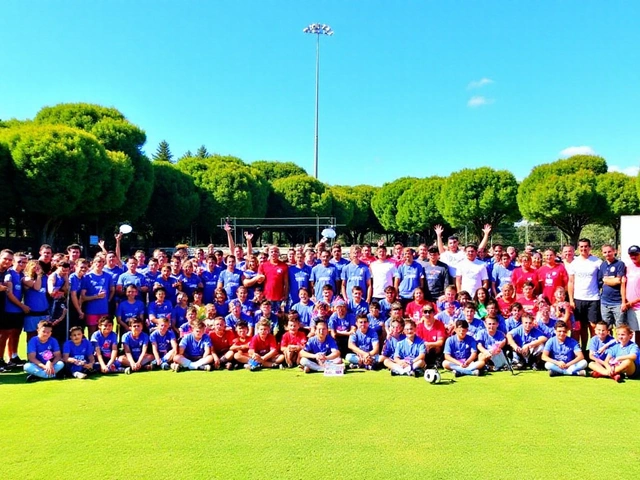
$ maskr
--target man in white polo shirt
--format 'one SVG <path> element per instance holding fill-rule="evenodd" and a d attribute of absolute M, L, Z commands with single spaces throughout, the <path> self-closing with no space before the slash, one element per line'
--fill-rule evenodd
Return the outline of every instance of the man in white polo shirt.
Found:
<path fill-rule="evenodd" d="M 602 261 L 597 257 L 591 255 L 591 243 L 589 239 L 583 238 L 578 241 L 579 255 L 566 267 L 569 275 L 568 290 L 569 298 L 571 306 L 574 310 L 575 319 L 580 322 L 580 333 L 582 348 L 586 350 L 589 334 L 594 337 L 595 325 L 599 319 L 600 309 L 599 271 Z"/>
<path fill-rule="evenodd" d="M 457 264 L 464 260 L 466 256 L 464 251 L 459 248 L 459 240 L 457 236 L 452 236 L 448 237 L 448 243 L 446 249 L 442 240 L 442 235 L 445 229 L 440 225 L 436 225 L 434 229 L 437 237 L 437 245 L 441 256 L 440 260 L 448 265 L 450 275 L 452 279 L 455 279 L 457 275 L 456 270 Z M 476 250 L 476 254 L 478 249 L 485 249 L 488 243 L 490 233 L 492 229 L 491 224 L 486 224 L 483 229 L 483 238 Z"/>

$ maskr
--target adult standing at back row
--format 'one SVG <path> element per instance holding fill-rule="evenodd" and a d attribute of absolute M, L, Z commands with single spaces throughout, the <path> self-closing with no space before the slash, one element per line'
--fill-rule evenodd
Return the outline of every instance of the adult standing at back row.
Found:
<path fill-rule="evenodd" d="M 599 318 L 600 310 L 599 271 L 602 261 L 591 254 L 591 241 L 587 238 L 581 238 L 578 242 L 579 255 L 569 264 L 567 270 L 569 275 L 568 290 L 570 304 L 574 311 L 575 319 L 580 322 L 580 335 L 582 348 L 586 350 L 589 334 L 594 337 L 595 325 Z"/>
<path fill-rule="evenodd" d="M 448 237 L 448 244 L 446 249 L 442 240 L 442 235 L 445 229 L 440 225 L 436 225 L 434 229 L 437 237 L 437 243 L 440 254 L 441 255 L 440 260 L 448 265 L 450 277 L 453 279 L 457 277 L 457 265 L 466 258 L 465 252 L 459 248 L 459 239 L 455 235 Z M 486 248 L 491 230 L 492 230 L 491 224 L 485 224 L 483 230 L 483 238 L 476 250 L 476 255 L 478 249 L 482 249 Z"/>

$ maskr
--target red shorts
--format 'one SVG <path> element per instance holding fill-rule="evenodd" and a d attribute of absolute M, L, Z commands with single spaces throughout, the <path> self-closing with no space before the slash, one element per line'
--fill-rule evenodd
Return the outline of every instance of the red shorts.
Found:
<path fill-rule="evenodd" d="M 86 325 L 89 326 L 97 326 L 99 322 L 99 319 L 106 315 L 104 314 L 86 314 L 85 317 Z"/>

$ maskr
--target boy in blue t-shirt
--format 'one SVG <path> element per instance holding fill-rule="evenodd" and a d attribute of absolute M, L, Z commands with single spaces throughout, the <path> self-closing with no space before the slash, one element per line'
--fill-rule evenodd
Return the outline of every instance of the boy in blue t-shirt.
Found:
<path fill-rule="evenodd" d="M 587 366 L 587 362 L 577 341 L 572 338 L 567 336 L 568 332 L 567 324 L 561 320 L 555 324 L 555 336 L 551 337 L 545 344 L 541 358 L 545 363 L 545 368 L 548 370 L 551 377 L 562 375 L 587 376 L 585 370 Z"/>
<path fill-rule="evenodd" d="M 90 340 L 93 346 L 96 362 L 94 366 L 94 370 L 99 371 L 105 374 L 108 373 L 123 372 L 121 365 L 117 358 L 118 350 L 118 341 L 117 336 L 113 330 L 114 325 L 112 320 L 109 316 L 104 316 L 99 319 L 97 331 L 93 333 Z"/>
<path fill-rule="evenodd" d="M 64 364 L 61 360 L 61 354 L 59 345 L 56 339 L 51 337 L 53 327 L 50 321 L 43 320 L 38 323 L 37 335 L 29 340 L 27 347 L 28 362 L 23 366 L 24 370 L 28 375 L 26 379 L 27 382 L 33 382 L 42 379 L 48 379 L 55 378 L 58 373 L 64 368 Z"/>
<path fill-rule="evenodd" d="M 123 336 L 122 342 L 124 350 L 124 355 L 121 355 L 118 360 L 125 368 L 124 373 L 129 374 L 141 370 L 144 366 L 147 371 L 152 369 L 150 363 L 154 358 L 152 354 L 148 353 L 149 343 L 149 336 L 143 331 L 144 321 L 134 316 L 129 322 L 130 331 Z"/>
<path fill-rule="evenodd" d="M 545 343 L 548 339 L 541 331 L 534 326 L 533 318 L 529 314 L 525 313 L 521 319 L 521 325 L 509 331 L 507 335 L 508 343 L 513 350 L 514 369 L 522 370 L 530 366 L 533 370 L 537 370 Z"/>
<path fill-rule="evenodd" d="M 211 371 L 214 358 L 212 353 L 213 349 L 210 336 L 205 333 L 206 328 L 205 323 L 201 320 L 196 320 L 192 326 L 192 332 L 183 337 L 179 344 L 179 351 L 174 357 L 174 362 L 171 366 L 172 370 L 178 372 L 183 367 L 192 370 L 200 370 Z"/>
<path fill-rule="evenodd" d="M 608 365 L 605 364 L 605 360 L 607 355 L 607 350 L 616 343 L 616 340 L 609 334 L 608 325 L 605 321 L 600 321 L 596 323 L 594 336 L 590 338 L 587 349 L 589 353 L 589 358 L 591 361 L 589 368 L 594 371 L 591 363 L 599 364 L 608 369 Z"/>
<path fill-rule="evenodd" d="M 476 341 L 479 354 L 479 358 L 486 362 L 488 371 L 497 371 L 507 366 L 507 359 L 503 350 L 507 343 L 506 336 L 499 329 L 499 322 L 497 318 L 487 316 L 484 321 L 486 328 L 479 330 L 474 337 Z"/>
<path fill-rule="evenodd" d="M 355 367 L 363 367 L 370 370 L 379 362 L 379 341 L 378 336 L 374 330 L 369 327 L 369 321 L 366 313 L 360 313 L 357 317 L 356 324 L 357 330 L 349 336 L 348 347 L 354 353 L 348 353 L 345 358 L 346 362 Z"/>
<path fill-rule="evenodd" d="M 309 373 L 312 371 L 324 371 L 327 363 L 342 364 L 342 359 L 337 344 L 333 337 L 328 334 L 329 331 L 326 320 L 317 320 L 315 324 L 315 335 L 308 340 L 303 350 L 300 351 L 300 365 L 303 369 L 304 373 Z"/>
<path fill-rule="evenodd" d="M 592 377 L 596 378 L 603 377 L 609 377 L 617 382 L 621 382 L 625 376 L 631 379 L 640 378 L 640 347 L 635 343 L 631 341 L 633 334 L 632 330 L 628 325 L 624 324 L 616 327 L 616 332 L 617 342 L 609 348 L 603 365 L 595 362 L 591 362 L 590 367 L 592 370 Z"/>
<path fill-rule="evenodd" d="M 455 327 L 455 334 L 447 339 L 445 343 L 443 367 L 448 370 L 454 371 L 456 377 L 464 375 L 470 375 L 479 376 L 485 364 L 484 360 L 478 358 L 477 344 L 473 337 L 467 334 L 468 330 L 468 324 L 466 320 L 457 320 Z"/>
<path fill-rule="evenodd" d="M 413 320 L 407 319 L 404 323 L 404 332 L 405 338 L 397 343 L 395 349 L 393 357 L 393 364 L 390 369 L 392 375 L 402 375 L 419 377 L 424 374 L 426 351 L 425 341 L 416 335 L 416 325 Z"/>
<path fill-rule="evenodd" d="M 170 327 L 171 323 L 170 319 L 166 317 L 158 317 L 157 322 L 158 328 L 151 333 L 150 338 L 154 359 L 151 363 L 151 367 L 159 366 L 163 370 L 168 370 L 173 359 L 178 350 L 178 346 L 175 333 Z"/>
<path fill-rule="evenodd" d="M 70 340 L 66 341 L 63 347 L 63 361 L 67 366 L 68 373 L 74 378 L 83 379 L 87 377 L 88 373 L 92 373 L 95 359 L 91 342 L 84 337 L 82 328 L 78 326 L 70 328 Z"/>

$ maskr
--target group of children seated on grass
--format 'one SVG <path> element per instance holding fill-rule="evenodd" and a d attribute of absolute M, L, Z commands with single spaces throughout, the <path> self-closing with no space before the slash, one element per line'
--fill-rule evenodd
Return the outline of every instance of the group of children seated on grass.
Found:
<path fill-rule="evenodd" d="M 592 377 L 609 377 L 617 381 L 640 376 L 640 352 L 636 343 L 632 342 L 633 333 L 627 325 L 616 327 L 616 339 L 612 337 L 605 322 L 599 322 L 589 343 L 587 357 L 571 334 L 570 323 L 554 314 L 552 307 L 544 297 L 536 301 L 535 314 L 526 311 L 519 303 L 510 304 L 511 314 L 505 321 L 497 302 L 491 298 L 483 304 L 482 320 L 478 314 L 478 304 L 463 297 L 462 304 L 449 291 L 438 305 L 424 300 L 420 310 L 407 317 L 407 309 L 390 297 L 357 312 L 339 296 L 332 303 L 333 308 L 323 301 L 311 305 L 308 291 L 303 288 L 300 292 L 301 303 L 280 317 L 272 314 L 268 300 L 253 319 L 242 313 L 239 300 L 230 302 L 230 313 L 225 317 L 215 315 L 215 309 L 204 313 L 196 306 L 187 307 L 186 322 L 176 329 L 169 316 L 156 316 L 151 322 L 135 316 L 128 321 L 128 329 L 118 342 L 112 317 L 103 316 L 89 341 L 80 326 L 71 328 L 70 339 L 61 346 L 52 335 L 52 325 L 48 320 L 38 323 L 37 334 L 28 343 L 27 381 L 67 376 L 83 379 L 92 373 L 131 373 L 146 370 L 210 370 L 244 368 L 254 371 L 264 368 L 300 368 L 306 373 L 325 370 L 328 364 L 344 364 L 348 367 L 372 370 L 387 368 L 392 375 L 423 376 L 425 368 L 445 368 L 457 376 L 474 375 L 509 369 L 547 369 L 550 376 L 562 375 L 585 376 L 588 366 Z"/>

